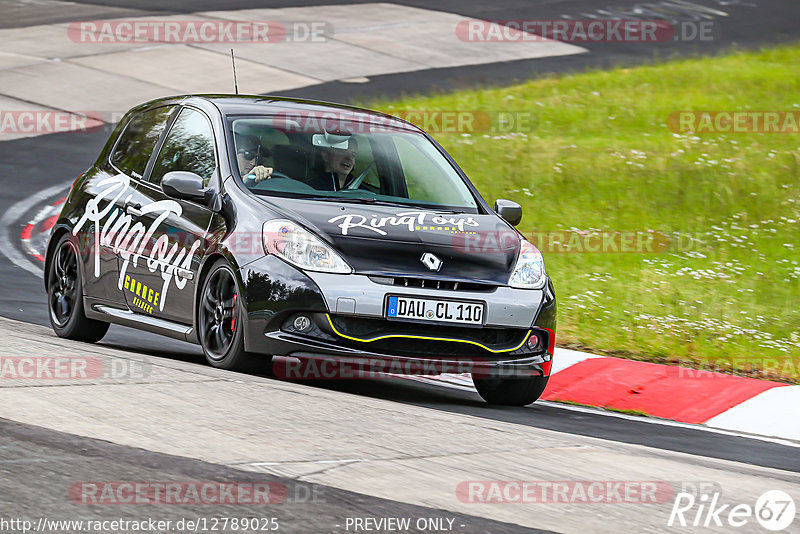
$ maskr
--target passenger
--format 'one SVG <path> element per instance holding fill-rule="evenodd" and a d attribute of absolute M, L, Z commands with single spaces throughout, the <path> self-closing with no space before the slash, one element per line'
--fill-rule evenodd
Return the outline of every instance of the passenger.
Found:
<path fill-rule="evenodd" d="M 308 184 L 318 190 L 325 191 L 337 191 L 346 187 L 354 178 L 353 173 L 357 151 L 357 142 L 354 137 L 350 137 L 347 149 L 342 149 L 326 147 L 321 149 L 321 155 L 324 167 L 323 172 L 309 181 Z"/>

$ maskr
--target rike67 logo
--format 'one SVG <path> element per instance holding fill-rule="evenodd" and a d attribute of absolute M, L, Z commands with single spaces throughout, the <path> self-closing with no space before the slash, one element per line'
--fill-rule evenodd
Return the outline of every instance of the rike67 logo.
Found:
<path fill-rule="evenodd" d="M 785 530 L 794 522 L 796 511 L 795 502 L 789 494 L 780 490 L 771 490 L 762 494 L 756 501 L 754 507 L 747 503 L 725 504 L 720 503 L 720 493 L 694 495 L 682 492 L 677 494 L 667 523 L 668 526 L 695 527 L 730 527 L 737 528 L 746 526 L 755 520 L 765 529 L 776 532 Z"/>

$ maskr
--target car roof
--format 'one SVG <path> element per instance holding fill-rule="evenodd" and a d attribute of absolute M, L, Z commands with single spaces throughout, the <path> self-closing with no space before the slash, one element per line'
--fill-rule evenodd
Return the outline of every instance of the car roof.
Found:
<path fill-rule="evenodd" d="M 287 113 L 293 113 L 308 114 L 321 117 L 332 112 L 344 113 L 346 117 L 355 116 L 366 122 L 373 122 L 402 129 L 423 132 L 419 127 L 403 119 L 384 113 L 354 106 L 328 102 L 269 95 L 196 94 L 179 97 L 186 103 L 190 103 L 194 99 L 201 99 L 212 103 L 220 110 L 223 115 L 241 115 Z"/>

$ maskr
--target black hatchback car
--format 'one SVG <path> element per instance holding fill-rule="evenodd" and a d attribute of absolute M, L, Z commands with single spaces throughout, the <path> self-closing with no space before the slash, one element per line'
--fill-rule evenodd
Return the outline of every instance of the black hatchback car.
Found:
<path fill-rule="evenodd" d="M 492 210 L 443 148 L 417 126 L 385 114 L 341 105 L 266 96 L 215 95 L 175 97 L 149 102 L 127 112 L 93 166 L 76 179 L 50 237 L 44 266 L 51 324 L 60 337 L 93 342 L 102 338 L 111 322 L 200 344 L 211 366 L 244 370 L 251 362 L 272 360 L 343 364 L 389 373 L 416 374 L 471 372 L 477 390 L 488 403 L 526 405 L 540 397 L 550 374 L 556 330 L 556 299 L 540 252 L 514 228 L 523 216 L 517 203 L 499 199 Z"/>

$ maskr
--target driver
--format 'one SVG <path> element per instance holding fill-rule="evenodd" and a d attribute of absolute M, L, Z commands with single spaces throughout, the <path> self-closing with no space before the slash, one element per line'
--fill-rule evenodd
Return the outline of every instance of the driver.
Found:
<path fill-rule="evenodd" d="M 346 187 L 354 178 L 353 173 L 357 151 L 357 142 L 354 137 L 350 137 L 347 149 L 327 148 L 321 148 L 321 155 L 324 166 L 324 171 L 320 174 L 309 181 L 308 184 L 318 190 L 323 191 L 337 191 Z"/>
<path fill-rule="evenodd" d="M 259 140 L 256 136 L 240 134 L 236 133 L 235 138 L 237 161 L 242 178 L 246 185 L 253 185 L 271 177 L 272 173 L 272 168 L 261 165 L 256 165 L 259 156 L 261 156 L 261 145 Z"/>

